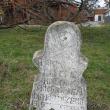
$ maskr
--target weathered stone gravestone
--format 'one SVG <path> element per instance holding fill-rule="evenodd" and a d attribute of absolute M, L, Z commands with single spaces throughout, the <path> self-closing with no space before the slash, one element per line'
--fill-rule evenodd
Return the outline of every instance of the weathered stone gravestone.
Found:
<path fill-rule="evenodd" d="M 39 72 L 40 72 L 39 76 L 35 79 L 33 86 L 32 94 L 30 102 L 30 110 L 87 110 L 87 101 L 86 84 L 84 79 L 82 75 L 87 66 L 87 62 L 85 57 L 81 55 L 80 50 L 81 41 L 80 39 L 81 35 L 79 30 L 77 26 L 74 24 L 70 22 L 63 21 L 60 21 L 53 23 L 48 29 L 45 36 L 45 40 L 44 51 L 42 52 L 37 52 L 34 54 L 33 61 L 35 65 L 39 67 Z"/>

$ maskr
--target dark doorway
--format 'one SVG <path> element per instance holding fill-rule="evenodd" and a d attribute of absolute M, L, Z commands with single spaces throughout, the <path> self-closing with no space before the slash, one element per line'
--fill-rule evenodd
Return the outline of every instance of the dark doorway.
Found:
<path fill-rule="evenodd" d="M 101 21 L 101 16 L 98 16 L 98 21 Z"/>

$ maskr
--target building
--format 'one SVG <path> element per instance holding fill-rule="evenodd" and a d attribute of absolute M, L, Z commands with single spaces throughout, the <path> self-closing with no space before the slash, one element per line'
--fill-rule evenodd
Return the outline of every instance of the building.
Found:
<path fill-rule="evenodd" d="M 110 23 L 110 9 L 109 9 L 105 11 L 104 15 L 104 19 L 105 23 Z"/>
<path fill-rule="evenodd" d="M 104 15 L 107 10 L 108 9 L 102 8 L 97 8 L 96 10 L 95 8 L 94 15 L 94 21 L 97 22 L 104 23 Z"/>

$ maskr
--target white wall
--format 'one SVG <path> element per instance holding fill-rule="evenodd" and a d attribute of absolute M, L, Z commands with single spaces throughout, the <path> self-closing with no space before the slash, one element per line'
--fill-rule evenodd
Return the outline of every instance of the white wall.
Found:
<path fill-rule="evenodd" d="M 95 21 L 98 22 L 104 22 L 104 15 L 102 14 L 98 14 L 100 15 L 96 14 L 95 17 Z M 98 21 L 98 16 L 101 16 L 101 21 Z"/>

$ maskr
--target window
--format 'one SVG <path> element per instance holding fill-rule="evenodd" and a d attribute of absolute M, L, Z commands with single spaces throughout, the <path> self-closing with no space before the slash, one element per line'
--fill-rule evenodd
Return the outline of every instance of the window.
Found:
<path fill-rule="evenodd" d="M 98 21 L 101 21 L 101 16 L 98 16 Z"/>

